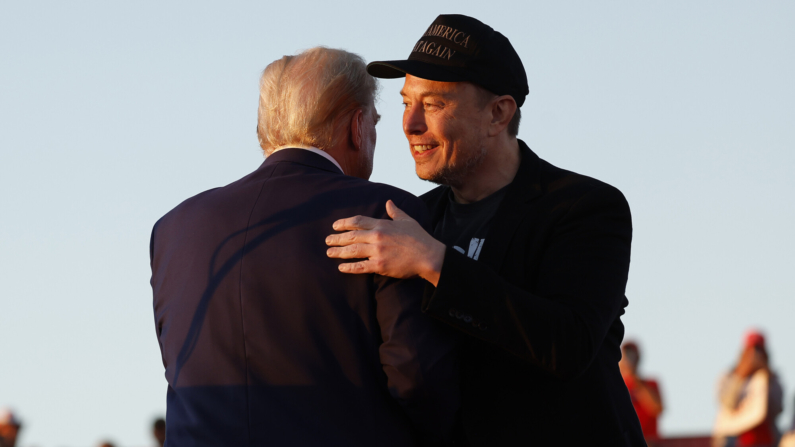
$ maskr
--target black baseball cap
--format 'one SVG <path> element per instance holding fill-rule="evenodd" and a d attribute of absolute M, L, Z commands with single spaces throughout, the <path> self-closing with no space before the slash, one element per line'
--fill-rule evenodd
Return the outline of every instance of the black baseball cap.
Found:
<path fill-rule="evenodd" d="M 371 62 L 367 67 L 368 74 L 378 78 L 395 78 L 404 77 L 407 73 L 420 78 L 437 81 L 450 82 L 468 81 L 477 84 L 498 95 L 512 95 L 518 106 L 522 106 L 529 91 L 526 74 L 521 60 L 507 38 L 487 25 L 474 18 L 462 15 L 439 15 L 425 32 L 416 44 L 407 60 L 379 61 Z"/>

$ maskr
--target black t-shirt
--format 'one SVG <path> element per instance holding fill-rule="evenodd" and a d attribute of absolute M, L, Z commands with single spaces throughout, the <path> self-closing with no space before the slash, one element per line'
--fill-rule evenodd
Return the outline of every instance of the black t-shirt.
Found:
<path fill-rule="evenodd" d="M 434 237 L 438 240 L 473 259 L 477 260 L 485 242 L 485 238 L 492 219 L 498 208 L 507 190 L 507 186 L 477 202 L 466 204 L 456 203 L 451 189 L 448 195 L 448 202 L 443 216 L 434 229 Z"/>

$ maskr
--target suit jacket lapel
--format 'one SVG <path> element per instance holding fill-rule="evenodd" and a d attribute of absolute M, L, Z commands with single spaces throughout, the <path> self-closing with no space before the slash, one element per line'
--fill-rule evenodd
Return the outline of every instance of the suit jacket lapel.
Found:
<path fill-rule="evenodd" d="M 499 272 L 510 246 L 510 242 L 519 225 L 531 211 L 530 201 L 542 193 L 539 167 L 540 159 L 523 141 L 519 140 L 521 157 L 520 166 L 516 175 L 491 222 L 479 261 L 489 265 L 495 272 Z"/>
<path fill-rule="evenodd" d="M 440 186 L 423 195 L 422 198 L 426 205 L 430 214 L 431 222 L 431 226 L 430 231 L 432 235 L 435 230 L 436 226 L 442 219 L 448 203 L 448 195 L 450 190 L 450 186 Z"/>

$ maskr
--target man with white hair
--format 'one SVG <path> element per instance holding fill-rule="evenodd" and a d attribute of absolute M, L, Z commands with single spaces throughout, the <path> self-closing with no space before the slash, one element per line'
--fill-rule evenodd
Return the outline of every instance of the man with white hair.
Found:
<path fill-rule="evenodd" d="M 397 280 L 378 275 L 350 276 L 338 272 L 339 261 L 326 258 L 323 248 L 327 229 L 335 220 L 351 214 L 386 217 L 385 201 L 394 201 L 421 223 L 429 223 L 421 201 L 408 193 L 386 185 L 370 183 L 378 117 L 374 104 L 378 81 L 368 75 L 362 58 L 341 50 L 316 48 L 272 62 L 264 71 L 260 85 L 258 137 L 267 160 L 252 173 L 225 187 L 213 189 L 188 199 L 156 222 L 150 245 L 155 322 L 168 384 L 165 446 L 219 445 L 228 446 L 395 446 L 444 444 L 449 441 L 459 401 L 453 338 L 419 310 L 424 284 L 419 280 Z"/>

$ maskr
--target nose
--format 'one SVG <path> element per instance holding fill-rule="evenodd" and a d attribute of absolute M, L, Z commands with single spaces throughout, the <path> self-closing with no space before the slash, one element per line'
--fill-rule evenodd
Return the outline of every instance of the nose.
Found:
<path fill-rule="evenodd" d="M 405 135 L 421 135 L 427 131 L 427 127 L 424 116 L 424 109 L 420 106 L 409 105 L 405 108 L 403 118 L 403 127 Z"/>

